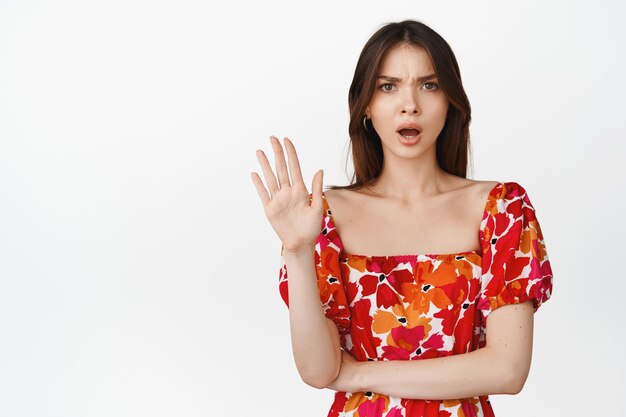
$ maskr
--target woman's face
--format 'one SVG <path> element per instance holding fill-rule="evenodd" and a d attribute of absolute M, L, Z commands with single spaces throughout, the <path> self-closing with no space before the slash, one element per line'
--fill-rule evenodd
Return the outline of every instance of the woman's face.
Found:
<path fill-rule="evenodd" d="M 444 93 L 439 87 L 430 59 L 425 49 L 413 45 L 399 44 L 388 51 L 376 80 L 376 88 L 366 112 L 381 140 L 385 153 L 390 152 L 399 156 L 409 158 L 421 155 L 434 144 L 445 123 L 449 103 Z M 419 130 L 419 134 L 412 138 L 404 138 L 399 131 L 404 123 L 414 123 Z M 403 131 L 408 136 L 415 135 L 416 131 Z"/>

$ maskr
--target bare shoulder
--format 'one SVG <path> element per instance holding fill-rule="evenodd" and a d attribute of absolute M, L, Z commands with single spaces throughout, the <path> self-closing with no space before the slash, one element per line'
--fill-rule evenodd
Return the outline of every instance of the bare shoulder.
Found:
<path fill-rule="evenodd" d="M 485 202 L 489 194 L 500 181 L 490 180 L 476 180 L 464 178 L 459 178 L 457 182 L 450 183 L 448 192 L 452 200 L 456 200 L 460 202 L 473 204 L 478 201 L 478 209 L 482 209 L 481 203 Z M 345 207 L 347 208 L 360 205 L 366 205 L 377 200 L 377 196 L 366 190 L 330 189 L 324 192 L 328 205 L 332 207 Z"/>
<path fill-rule="evenodd" d="M 467 201 L 476 212 L 480 214 L 484 208 L 490 193 L 500 181 L 488 180 L 468 180 L 468 184 L 465 190 L 466 190 L 463 200 Z"/>
<path fill-rule="evenodd" d="M 356 191 L 344 189 L 331 189 L 324 191 L 327 203 L 330 208 L 336 208 L 341 211 L 342 207 L 348 208 L 352 207 L 355 203 L 355 199 L 360 193 Z"/>
<path fill-rule="evenodd" d="M 334 225 L 339 230 L 345 250 L 349 253 L 420 253 L 424 252 L 439 253 L 451 253 L 469 248 L 481 247 L 476 231 L 480 227 L 490 193 L 500 181 L 485 181 L 456 177 L 442 183 L 433 195 L 414 200 L 412 205 L 403 204 L 381 195 L 371 193 L 369 189 L 352 190 L 348 189 L 330 189 L 324 192 Z"/>
<path fill-rule="evenodd" d="M 442 200 L 442 205 L 449 209 L 453 219 L 461 219 L 460 223 L 469 225 L 468 230 L 472 231 L 480 227 L 488 201 L 490 193 L 500 181 L 480 180 L 467 179 L 463 178 L 456 186 L 452 187 L 448 197 Z M 440 206 L 441 211 L 447 210 Z"/>
<path fill-rule="evenodd" d="M 490 192 L 494 189 L 496 185 L 500 183 L 500 181 L 488 180 L 471 180 L 472 184 L 470 185 L 471 193 L 479 198 L 486 198 Z"/>
<path fill-rule="evenodd" d="M 500 181 L 476 180 L 468 178 L 458 178 L 453 181 L 451 181 L 448 190 L 455 198 L 458 197 L 462 199 L 467 198 L 470 202 L 477 199 L 480 200 L 487 197 L 491 191 Z"/>

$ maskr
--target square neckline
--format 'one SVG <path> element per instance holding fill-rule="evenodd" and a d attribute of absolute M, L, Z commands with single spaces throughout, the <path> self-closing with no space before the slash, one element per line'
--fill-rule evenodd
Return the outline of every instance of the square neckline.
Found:
<path fill-rule="evenodd" d="M 345 252 L 343 242 L 340 236 L 332 215 L 332 211 L 329 205 L 324 192 L 322 192 L 322 197 L 326 210 L 325 216 L 328 216 L 328 223 L 332 224 L 332 228 L 335 232 L 341 256 L 345 258 L 358 258 L 370 260 L 384 260 L 406 258 L 417 258 L 421 257 L 436 258 L 440 258 L 474 254 L 482 258 L 481 250 L 472 250 L 449 253 L 441 253 L 437 254 L 431 253 L 407 254 L 393 255 L 370 255 L 350 254 Z M 498 181 L 489 192 L 484 205 L 481 223 L 478 232 L 480 241 L 480 234 L 482 231 L 482 221 L 487 213 L 489 205 L 496 191 L 506 183 L 502 181 Z"/>

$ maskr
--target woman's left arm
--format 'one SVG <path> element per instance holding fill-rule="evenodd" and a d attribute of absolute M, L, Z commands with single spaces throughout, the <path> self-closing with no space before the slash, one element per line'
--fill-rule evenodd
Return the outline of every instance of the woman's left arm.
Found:
<path fill-rule="evenodd" d="M 495 394 L 518 394 L 523 387 L 530 369 L 533 339 L 533 301 L 529 300 L 523 303 L 504 305 L 494 310 L 487 318 L 487 332 L 486 347 L 466 353 L 437 358 L 418 360 L 371 361 L 365 362 L 356 361 L 349 353 L 342 351 L 342 366 L 338 377 L 327 388 L 338 391 L 357 392 L 371 391 L 375 393 L 409 399 L 456 399 Z"/>

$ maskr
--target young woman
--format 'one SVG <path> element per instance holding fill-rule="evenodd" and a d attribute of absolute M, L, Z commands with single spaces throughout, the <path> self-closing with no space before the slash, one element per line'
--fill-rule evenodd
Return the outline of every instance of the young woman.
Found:
<path fill-rule="evenodd" d="M 552 273 L 542 233 L 528 194 L 518 182 L 482 181 L 466 179 L 469 145 L 470 106 L 463 88 L 456 58 L 446 41 L 422 22 L 408 20 L 381 27 L 363 47 L 349 92 L 350 123 L 349 128 L 355 172 L 350 186 L 334 186 L 323 193 L 321 169 L 313 177 L 311 194 L 304 184 L 294 144 L 287 137 L 284 141 L 290 169 L 278 138 L 269 137 L 275 154 L 276 178 L 263 151 L 256 151 L 269 191 L 255 172 L 251 174 L 269 222 L 282 241 L 279 291 L 289 310 L 293 354 L 301 378 L 310 386 L 337 390 L 328 416 L 394 417 L 433 416 L 494 416 L 488 394 L 515 394 L 521 391 L 530 369 L 533 334 L 533 313 L 552 295 Z"/>

